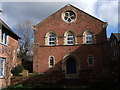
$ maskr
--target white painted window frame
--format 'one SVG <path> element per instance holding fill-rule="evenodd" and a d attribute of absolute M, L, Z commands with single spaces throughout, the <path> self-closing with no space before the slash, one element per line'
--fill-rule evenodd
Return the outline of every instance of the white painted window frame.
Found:
<path fill-rule="evenodd" d="M 4 78 L 5 70 L 5 58 L 0 57 L 0 62 L 2 60 L 3 61 L 2 68 L 0 68 L 1 69 L 3 68 L 3 70 L 1 70 L 3 72 L 0 72 L 1 73 L 3 74 L 1 76 L 0 74 L 0 78 Z"/>
<path fill-rule="evenodd" d="M 74 41 L 74 36 L 71 32 L 70 34 L 68 33 L 66 37 L 67 42 L 66 41 L 67 45 L 74 45 L 75 42 Z M 69 42 L 73 42 L 74 43 L 68 43 Z M 70 36 L 69 37 L 69 35 L 70 35 Z M 70 40 L 69 41 L 69 39 L 70 39 Z"/>
<path fill-rule="evenodd" d="M 53 68 L 55 64 L 55 60 L 54 56 L 51 56 L 49 58 L 49 68 Z M 53 65 L 51 65 L 51 59 L 50 61 L 51 57 L 53 58 Z"/>
<path fill-rule="evenodd" d="M 86 43 L 87 44 L 92 44 L 92 40 L 93 42 L 92 38 L 93 40 L 92 34 L 88 33 L 85 35 Z"/>
<path fill-rule="evenodd" d="M 3 33 L 1 28 L 0 30 L 2 31 L 0 31 L 1 35 L 0 33 L 1 37 L 0 35 L 1 41 L 0 39 L 1 42 L 0 43 L 4 45 L 8 46 L 8 34 L 4 32 Z M 3 37 L 3 41 L 2 39 Z M 5 39 L 5 37 L 6 37 L 6 38 Z M 6 42 L 5 43 L 5 41 L 6 41 Z"/>
<path fill-rule="evenodd" d="M 48 44 L 49 46 L 53 46 L 56 45 L 56 35 L 52 34 L 51 33 L 48 37 Z M 54 35 L 54 37 L 49 37 L 52 35 Z M 50 38 L 53 39 L 55 39 L 50 41 Z M 50 42 L 53 43 L 55 44 L 50 44 Z"/>

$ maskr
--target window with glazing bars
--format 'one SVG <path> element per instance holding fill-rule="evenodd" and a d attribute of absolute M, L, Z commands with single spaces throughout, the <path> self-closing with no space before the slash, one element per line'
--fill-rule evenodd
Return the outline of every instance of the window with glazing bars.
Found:
<path fill-rule="evenodd" d="M 49 35 L 49 37 L 48 44 L 51 45 L 56 45 L 56 36 L 53 34 Z"/>
<path fill-rule="evenodd" d="M 67 44 L 69 45 L 73 45 L 74 43 L 74 36 L 72 34 L 68 34 L 67 37 Z"/>

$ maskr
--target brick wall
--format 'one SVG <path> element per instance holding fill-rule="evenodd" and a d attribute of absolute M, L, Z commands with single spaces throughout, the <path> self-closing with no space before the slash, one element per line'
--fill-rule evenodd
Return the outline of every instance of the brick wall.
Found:
<path fill-rule="evenodd" d="M 53 70 L 62 70 L 63 68 L 63 61 L 65 56 L 69 54 L 74 55 L 78 57 L 78 61 L 79 67 L 78 65 L 79 71 L 78 69 L 79 73 L 81 70 L 94 70 L 98 71 L 103 69 L 105 57 L 104 59 L 104 50 L 103 45 L 105 40 L 106 42 L 106 30 L 103 26 L 107 23 L 105 23 L 99 20 L 76 8 L 72 6 L 65 6 L 65 7 L 61 9 L 43 21 L 38 24 L 34 27 L 35 29 L 34 35 L 35 39 L 34 57 L 33 66 L 33 71 L 36 72 L 45 72 L 50 70 L 48 60 L 51 55 L 55 57 L 55 68 L 54 66 Z M 58 45 L 56 46 L 46 46 L 45 43 L 45 36 L 47 32 L 52 31 L 53 31 L 55 32 L 57 37 L 58 37 Z M 61 14 L 67 10 L 72 10 L 77 14 L 77 18 L 75 22 L 71 23 L 67 23 L 62 20 L 61 18 Z M 64 45 L 64 35 L 66 31 L 67 31 L 70 30 L 74 32 L 77 42 L 77 44 L 70 46 L 68 46 Z M 96 44 L 88 45 L 83 44 L 83 34 L 85 30 L 90 30 L 95 36 Z M 87 61 L 88 57 L 88 55 L 93 55 L 94 57 L 94 64 L 93 66 L 89 66 Z M 63 71 L 64 73 L 64 70 Z"/>
<path fill-rule="evenodd" d="M 10 67 L 15 67 L 13 66 L 17 65 L 18 60 L 17 57 L 18 42 L 18 41 L 19 40 L 14 38 L 14 34 L 9 33 L 9 29 L 8 32 L 8 43 L 9 44 L 5 45 L 1 43 L 0 44 L 0 56 L 1 58 L 5 58 L 5 64 L 4 71 L 5 69 L 4 73 L 4 77 L 2 78 L 0 78 L 0 83 L 1 81 L 0 85 L 1 83 L 0 87 L 5 87 L 6 85 L 10 85 L 10 81 L 11 73 Z M 11 58 L 12 56 L 13 60 Z"/>

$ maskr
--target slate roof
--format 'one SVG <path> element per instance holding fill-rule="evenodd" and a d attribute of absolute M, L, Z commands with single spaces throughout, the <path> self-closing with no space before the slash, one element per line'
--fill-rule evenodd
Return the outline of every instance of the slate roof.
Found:
<path fill-rule="evenodd" d="M 120 33 L 113 33 L 116 37 L 119 42 L 120 40 Z"/>
<path fill-rule="evenodd" d="M 10 32 L 14 35 L 19 39 L 21 39 L 11 28 L 0 19 L 0 25 L 5 26 L 3 27 L 8 28 L 6 29 L 10 31 L 8 32 Z"/>

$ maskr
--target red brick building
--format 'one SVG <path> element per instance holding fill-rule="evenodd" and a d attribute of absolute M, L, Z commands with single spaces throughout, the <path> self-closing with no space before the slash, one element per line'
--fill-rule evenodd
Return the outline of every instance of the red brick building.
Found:
<path fill-rule="evenodd" d="M 108 57 L 106 68 L 108 75 L 109 73 L 110 79 L 108 80 L 113 79 L 115 80 L 115 82 L 119 82 L 120 80 L 119 76 L 120 78 L 119 74 L 120 76 L 119 71 L 120 73 L 120 33 L 111 33 L 111 35 L 108 41 L 108 46 L 107 44 L 108 47 L 106 51 L 107 53 L 107 59 Z"/>
<path fill-rule="evenodd" d="M 33 65 L 33 72 L 43 73 L 46 72 L 51 71 L 58 72 L 65 77 L 79 77 L 84 76 L 88 73 L 96 72 L 101 71 L 103 70 L 106 58 L 104 51 L 105 43 L 107 40 L 106 35 L 106 31 L 107 23 L 100 20 L 75 7 L 71 5 L 66 5 L 66 6 L 62 8 L 50 16 L 46 19 L 34 26 L 33 27 L 34 31 L 35 43 Z"/>
<path fill-rule="evenodd" d="M 0 19 L 0 88 L 3 87 L 7 86 L 5 85 L 10 85 L 11 69 L 12 67 L 16 66 L 19 62 L 17 59 L 17 55 L 18 43 L 18 39 L 19 39 L 21 38 L 17 36 L 4 22 Z"/>
<path fill-rule="evenodd" d="M 119 62 L 120 60 L 120 33 L 112 33 L 109 40 L 109 56 L 108 56 L 112 62 Z"/>

